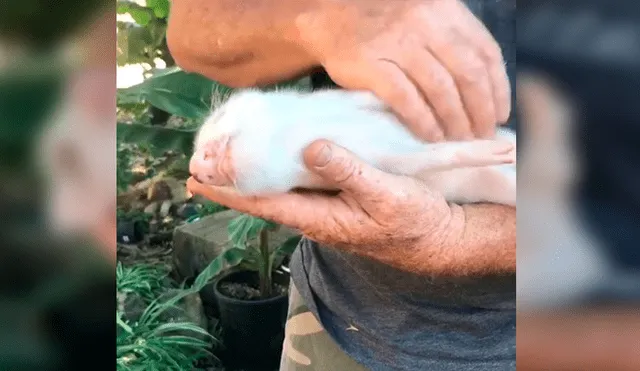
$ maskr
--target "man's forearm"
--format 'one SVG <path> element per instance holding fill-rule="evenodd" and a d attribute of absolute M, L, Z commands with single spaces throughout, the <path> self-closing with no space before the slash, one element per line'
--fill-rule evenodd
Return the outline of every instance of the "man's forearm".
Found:
<path fill-rule="evenodd" d="M 167 39 L 169 48 L 177 64 L 187 71 L 199 73 L 231 87 L 241 87 L 271 84 L 303 75 L 320 64 L 301 46 L 298 21 L 301 15 L 321 12 L 324 0 L 174 0 L 168 22 Z"/>
<path fill-rule="evenodd" d="M 494 204 L 470 204 L 461 206 L 452 206 L 452 217 L 448 229 L 451 233 L 441 246 L 423 246 L 415 258 L 416 270 L 432 275 L 461 276 L 469 276 L 499 274 L 513 274 L 516 270 L 516 208 Z"/>

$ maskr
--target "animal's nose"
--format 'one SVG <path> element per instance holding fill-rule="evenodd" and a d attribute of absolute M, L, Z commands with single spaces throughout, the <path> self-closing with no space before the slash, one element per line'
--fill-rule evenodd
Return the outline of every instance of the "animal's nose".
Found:
<path fill-rule="evenodd" d="M 215 170 L 216 164 L 215 157 L 207 150 L 197 150 L 192 156 L 190 160 L 189 167 L 189 171 L 192 177 L 199 182 L 203 183 L 202 182 L 212 178 Z"/>

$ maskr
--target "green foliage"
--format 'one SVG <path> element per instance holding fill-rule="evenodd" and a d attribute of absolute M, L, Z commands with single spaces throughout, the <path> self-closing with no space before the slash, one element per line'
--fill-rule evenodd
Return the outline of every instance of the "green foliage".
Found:
<path fill-rule="evenodd" d="M 247 214 L 242 214 L 229 222 L 228 229 L 229 237 L 234 247 L 243 249 L 246 248 L 248 242 L 256 238 L 262 229 L 266 229 L 270 231 L 276 230 L 278 226 L 277 224 L 263 219 L 254 217 Z"/>
<path fill-rule="evenodd" d="M 132 170 L 131 172 L 132 158 L 131 151 L 125 148 L 119 148 L 117 155 L 116 181 L 117 189 L 118 193 L 126 191 L 133 177 Z"/>
<path fill-rule="evenodd" d="M 117 97 L 118 105 L 146 102 L 165 111 L 177 116 L 194 119 L 203 119 L 211 110 L 212 102 L 223 99 L 231 93 L 232 89 L 219 84 L 199 74 L 185 72 L 178 67 L 171 67 L 157 72 L 138 85 L 118 90 Z"/>
<path fill-rule="evenodd" d="M 190 157 L 184 154 L 173 161 L 169 166 L 166 173 L 168 177 L 169 176 L 178 179 L 187 179 L 190 175 L 189 169 L 189 165 Z"/>
<path fill-rule="evenodd" d="M 147 6 L 152 9 L 153 9 L 154 15 L 158 18 L 163 18 L 163 19 L 168 17 L 170 8 L 170 1 L 168 0 L 147 0 Z"/>
<path fill-rule="evenodd" d="M 117 311 L 116 316 L 117 327 L 116 356 L 117 370 L 158 370 L 173 370 L 178 371 L 192 369 L 195 361 L 205 356 L 216 357 L 208 350 L 216 339 L 204 329 L 190 322 L 177 322 L 163 323 L 160 319 L 160 315 L 170 308 L 174 308 L 179 300 L 194 291 L 188 289 L 179 291 L 167 300 L 160 300 L 163 289 L 162 282 L 168 275 L 167 269 L 149 265 L 139 265 L 131 267 L 125 267 L 119 262 L 116 271 L 116 282 L 118 294 L 137 294 L 150 303 L 137 322 L 132 322 L 124 317 L 124 313 Z"/>
<path fill-rule="evenodd" d="M 117 62 L 118 66 L 141 63 L 154 67 L 156 58 L 164 59 L 167 65 L 172 65 L 173 61 L 166 44 L 166 30 L 167 24 L 166 19 L 169 13 L 170 5 L 169 0 L 146 0 L 146 7 L 131 1 L 117 1 L 117 14 L 129 14 L 136 24 L 118 22 L 118 39 Z"/>
<path fill-rule="evenodd" d="M 273 222 L 251 216 L 246 214 L 243 214 L 231 220 L 228 226 L 228 232 L 232 245 L 231 250 L 242 254 L 242 261 L 245 266 L 258 272 L 260 280 L 260 289 L 262 298 L 269 298 L 272 294 L 272 271 L 279 266 L 286 255 L 290 255 L 296 248 L 302 236 L 293 236 L 279 246 L 271 247 L 269 243 L 270 234 L 278 229 L 279 225 Z"/>
<path fill-rule="evenodd" d="M 135 124 L 117 123 L 117 139 L 118 143 L 136 143 L 147 148 L 150 154 L 156 156 L 162 156 L 165 152 L 170 151 L 182 154 L 191 154 L 195 137 L 195 130 L 174 129 L 157 126 L 152 126 L 140 124 Z"/>
<path fill-rule="evenodd" d="M 122 329 L 116 340 L 116 362 L 118 371 L 179 371 L 193 369 L 194 362 L 206 356 L 215 357 L 208 349 L 211 341 L 201 340 L 197 335 L 213 338 L 207 331 L 189 322 L 170 323 L 150 322 L 138 322 L 134 324 L 130 324 L 117 317 L 118 326 Z M 187 336 L 178 334 L 188 332 Z"/>
<path fill-rule="evenodd" d="M 134 294 L 142 298 L 149 303 L 159 296 L 164 289 L 163 284 L 169 273 L 166 267 L 157 265 L 141 264 L 130 266 L 125 266 L 119 261 L 116 268 L 116 273 L 117 293 Z"/>

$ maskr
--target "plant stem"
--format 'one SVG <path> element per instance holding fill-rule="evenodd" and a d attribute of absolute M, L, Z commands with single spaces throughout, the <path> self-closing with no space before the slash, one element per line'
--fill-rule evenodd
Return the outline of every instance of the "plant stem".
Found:
<path fill-rule="evenodd" d="M 259 245 L 260 253 L 262 257 L 261 262 L 261 267 L 259 271 L 260 279 L 260 290 L 262 298 L 265 299 L 270 297 L 272 293 L 271 274 L 270 264 L 269 263 L 270 259 L 268 239 L 269 235 L 267 228 L 263 228 L 260 232 L 259 237 Z"/>

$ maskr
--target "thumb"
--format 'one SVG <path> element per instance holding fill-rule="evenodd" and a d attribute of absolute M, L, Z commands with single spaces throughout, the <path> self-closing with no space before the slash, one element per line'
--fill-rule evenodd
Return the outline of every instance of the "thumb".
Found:
<path fill-rule="evenodd" d="M 351 152 L 326 140 L 317 140 L 307 147 L 304 153 L 304 160 L 306 165 L 311 171 L 330 183 L 345 191 L 359 197 L 384 197 L 384 193 L 388 193 L 388 187 L 391 176 L 367 164 L 358 158 Z"/>

